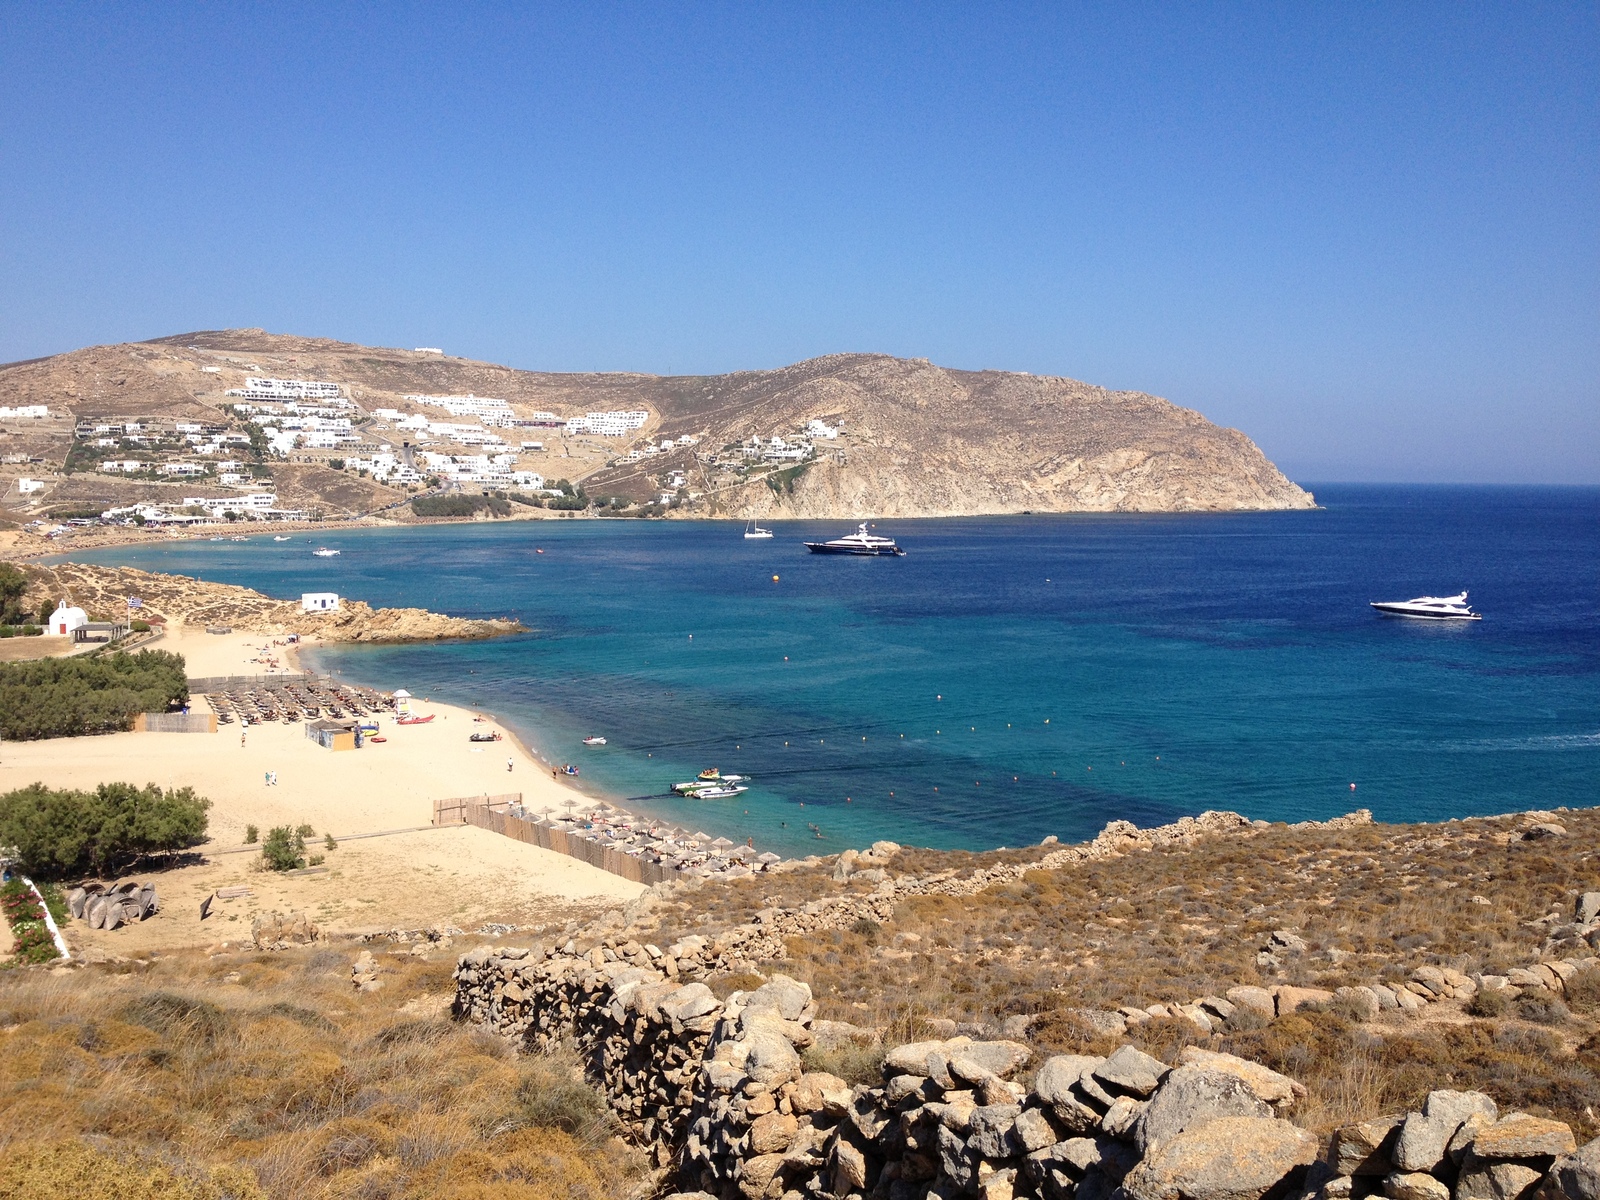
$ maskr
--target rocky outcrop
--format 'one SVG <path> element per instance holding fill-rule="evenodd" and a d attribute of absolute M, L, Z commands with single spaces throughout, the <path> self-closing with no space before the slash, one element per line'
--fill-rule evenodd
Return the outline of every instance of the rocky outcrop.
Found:
<path fill-rule="evenodd" d="M 141 597 L 144 615 L 190 626 L 229 626 L 240 631 L 279 635 L 293 633 L 334 642 L 392 642 L 484 638 L 523 631 L 523 625 L 513 620 L 456 618 L 416 608 L 374 609 L 362 601 L 344 599 L 337 611 L 305 614 L 297 601 L 282 601 L 244 587 L 202 581 L 182 576 L 71 562 L 47 566 L 29 564 L 30 594 L 42 599 L 66 597 L 92 613 L 126 614 L 126 596 Z"/>

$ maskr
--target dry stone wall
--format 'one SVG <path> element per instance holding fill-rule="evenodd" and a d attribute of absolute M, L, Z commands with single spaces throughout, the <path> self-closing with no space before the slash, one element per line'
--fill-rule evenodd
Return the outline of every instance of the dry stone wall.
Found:
<path fill-rule="evenodd" d="M 699 961 L 705 947 L 677 943 L 665 950 L 610 939 L 582 955 L 573 948 L 475 949 L 458 962 L 456 1014 L 486 1025 L 531 1053 L 574 1038 L 630 1141 L 647 1149 L 681 1196 L 704 1200 L 801 1200 L 805 1198 L 1119 1200 L 1355 1200 L 1379 1194 L 1399 1200 L 1600 1200 L 1600 1139 L 1579 1149 L 1568 1126 L 1518 1113 L 1502 1114 L 1484 1094 L 1435 1091 L 1419 1112 L 1339 1129 L 1326 1144 L 1287 1118 L 1304 1090 L 1295 1081 L 1249 1060 L 1188 1046 L 1171 1067 L 1127 1044 L 1106 1058 L 1058 1054 L 1039 1064 L 1030 1087 L 1017 1082 L 1031 1051 L 1016 1041 L 957 1038 L 900 1045 L 884 1056 L 880 1083 L 855 1085 L 805 1067 L 801 1052 L 812 1043 L 816 1006 L 808 986 L 778 974 L 757 989 L 718 1000 L 703 982 L 684 980 L 682 964 Z"/>

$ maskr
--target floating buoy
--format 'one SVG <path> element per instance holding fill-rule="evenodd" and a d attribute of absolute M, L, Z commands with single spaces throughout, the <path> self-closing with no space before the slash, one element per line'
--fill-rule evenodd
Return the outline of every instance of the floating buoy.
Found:
<path fill-rule="evenodd" d="M 1043 720 L 1045 724 L 1049 724 L 1051 719 L 1047 718 Z"/>
<path fill-rule="evenodd" d="M 779 582 L 780 578 L 779 575 L 772 575 L 772 581 L 775 583 Z"/>
<path fill-rule="evenodd" d="M 867 739 L 866 735 L 865 737 L 864 735 L 861 740 L 866 741 Z"/>
<path fill-rule="evenodd" d="M 1348 786 L 1350 786 L 1350 790 L 1354 791 L 1357 789 L 1357 785 L 1353 782 Z"/>
<path fill-rule="evenodd" d="M 789 656 L 784 656 L 784 660 L 785 662 L 789 661 Z"/>
<path fill-rule="evenodd" d="M 688 638 L 689 640 L 693 640 L 694 635 L 689 633 Z"/>
<path fill-rule="evenodd" d="M 936 700 L 938 700 L 942 701 L 942 694 L 938 694 L 940 695 L 936 695 Z"/>

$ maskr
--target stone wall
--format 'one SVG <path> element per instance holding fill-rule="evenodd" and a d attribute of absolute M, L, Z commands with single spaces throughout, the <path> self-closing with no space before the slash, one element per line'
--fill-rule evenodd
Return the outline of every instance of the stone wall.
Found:
<path fill-rule="evenodd" d="M 703 970 L 708 947 L 695 938 L 663 949 L 610 938 L 581 955 L 574 946 L 509 949 L 478 948 L 460 958 L 455 1014 L 485 1025 L 533 1053 L 572 1037 L 615 1112 L 625 1139 L 648 1150 L 671 1187 L 716 1200 L 873 1196 L 890 1200 L 1037 1197 L 1047 1200 L 1355 1200 L 1378 1193 L 1400 1200 L 1476 1200 L 1600 1196 L 1600 1139 L 1579 1150 L 1567 1125 L 1519 1114 L 1500 1114 L 1489 1096 L 1436 1090 L 1419 1112 L 1341 1129 L 1326 1143 L 1286 1118 L 1305 1089 L 1259 1064 L 1189 1046 L 1171 1067 L 1126 1044 L 1107 1058 L 1059 1054 L 1038 1064 L 1030 1087 L 1017 1082 L 1032 1052 L 1017 1041 L 958 1038 L 899 1045 L 884 1057 L 878 1082 L 851 1086 L 833 1075 L 806 1070 L 801 1052 L 813 1042 L 815 1006 L 808 986 L 777 974 L 759 988 L 719 1000 L 704 983 L 684 977 Z"/>

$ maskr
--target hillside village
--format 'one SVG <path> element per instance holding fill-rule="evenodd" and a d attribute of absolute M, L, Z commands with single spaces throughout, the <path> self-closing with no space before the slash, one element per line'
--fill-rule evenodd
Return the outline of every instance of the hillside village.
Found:
<path fill-rule="evenodd" d="M 436 349 L 387 350 L 238 329 L 100 347 L 0 367 L 0 521 L 54 538 L 95 526 L 179 529 L 223 523 L 550 515 L 761 517 L 780 516 L 947 515 L 989 512 L 1307 507 L 1312 498 L 1283 478 L 1247 439 L 1155 398 L 1016 373 L 962 372 L 875 355 L 837 355 L 774 371 L 703 377 L 545 374 L 456 359 Z"/>

